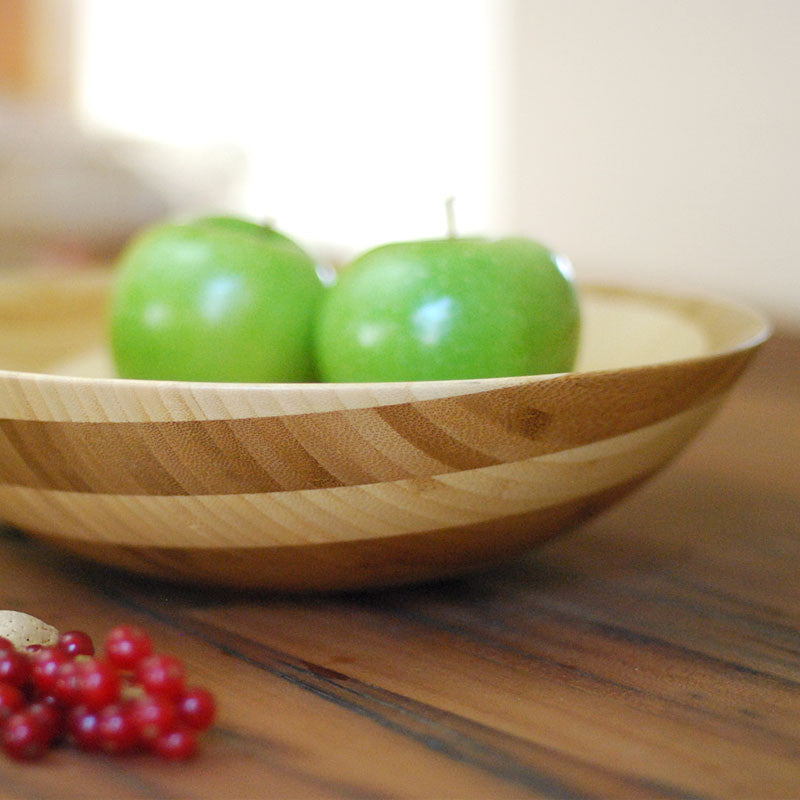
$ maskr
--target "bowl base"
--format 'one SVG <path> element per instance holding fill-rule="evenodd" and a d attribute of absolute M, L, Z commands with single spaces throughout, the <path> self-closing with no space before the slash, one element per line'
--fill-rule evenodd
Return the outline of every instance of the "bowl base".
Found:
<path fill-rule="evenodd" d="M 646 480 L 647 474 L 620 485 L 558 505 L 476 524 L 400 536 L 295 546 L 232 548 L 194 548 L 138 547 L 66 540 L 42 533 L 31 532 L 35 537 L 63 550 L 100 563 L 172 582 L 288 592 L 306 592 L 356 590 L 430 581 L 487 569 L 517 555 L 614 504 Z"/>

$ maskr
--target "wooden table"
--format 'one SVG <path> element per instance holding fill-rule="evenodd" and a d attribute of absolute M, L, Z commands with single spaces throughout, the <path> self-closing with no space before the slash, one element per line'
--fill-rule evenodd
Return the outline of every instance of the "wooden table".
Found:
<path fill-rule="evenodd" d="M 782 334 L 766 346 L 713 423 L 673 465 L 625 502 L 569 535 L 552 542 L 499 572 L 441 585 L 348 596 L 296 598 L 240 595 L 176 588 L 107 572 L 59 554 L 9 531 L 0 536 L 0 607 L 26 610 L 64 629 L 79 627 L 99 636 L 116 621 L 131 620 L 149 627 L 160 648 L 182 655 L 196 681 L 215 689 L 222 710 L 196 761 L 175 766 L 147 757 L 90 757 L 62 747 L 37 765 L 17 765 L 0 756 L 0 795 L 4 798 L 405 798 L 630 797 L 799 798 L 800 788 L 800 339 Z"/>

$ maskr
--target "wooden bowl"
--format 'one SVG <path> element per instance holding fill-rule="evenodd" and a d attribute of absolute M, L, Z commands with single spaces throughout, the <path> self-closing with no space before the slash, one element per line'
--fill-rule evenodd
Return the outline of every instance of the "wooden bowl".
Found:
<path fill-rule="evenodd" d="M 770 330 L 762 316 L 724 301 L 610 287 L 583 287 L 584 335 L 577 372 L 562 375 L 390 384 L 211 384 L 111 379 L 104 347 L 107 276 L 87 274 L 65 278 L 5 278 L 0 281 L 0 420 L 0 517 L 27 532 L 97 561 L 165 578 L 232 586 L 296 590 L 347 589 L 425 580 L 482 568 L 520 552 L 618 500 L 669 461 L 707 421 Z"/>

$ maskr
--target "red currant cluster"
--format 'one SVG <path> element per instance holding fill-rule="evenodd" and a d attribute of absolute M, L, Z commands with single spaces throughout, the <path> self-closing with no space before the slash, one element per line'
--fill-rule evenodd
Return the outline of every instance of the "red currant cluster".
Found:
<path fill-rule="evenodd" d="M 186 688 L 184 665 L 171 655 L 154 654 L 149 634 L 132 625 L 120 625 L 110 630 L 105 643 L 105 658 L 96 657 L 93 642 L 86 633 L 75 631 L 62 634 L 55 646 L 44 647 L 33 645 L 19 652 L 8 639 L 0 638 L 0 740 L 3 750 L 12 758 L 22 760 L 38 758 L 62 739 L 66 739 L 82 750 L 124 753 L 145 749 L 171 760 L 185 760 L 196 751 L 198 733 L 211 727 L 216 711 L 213 695 L 202 688 Z"/>

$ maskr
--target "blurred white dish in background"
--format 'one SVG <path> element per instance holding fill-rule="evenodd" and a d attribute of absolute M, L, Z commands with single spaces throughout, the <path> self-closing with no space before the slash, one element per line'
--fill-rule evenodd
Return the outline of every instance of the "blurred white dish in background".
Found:
<path fill-rule="evenodd" d="M 54 111 L 0 98 L 0 267 L 79 266 L 111 258 L 137 229 L 154 221 L 199 207 L 221 206 L 231 185 L 241 172 L 242 160 L 232 147 L 212 147 L 185 152 L 141 142 L 119 140 L 82 130 L 74 121 Z"/>

